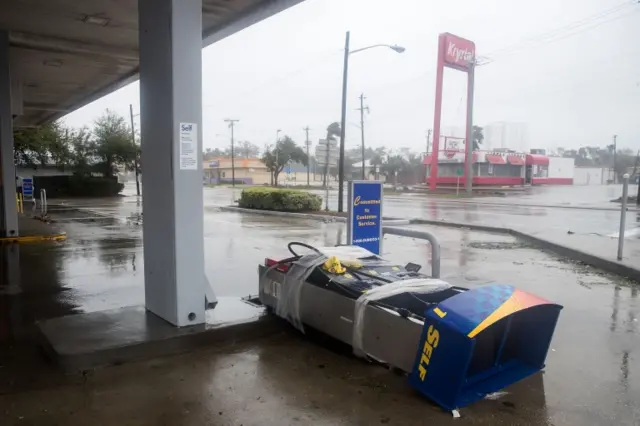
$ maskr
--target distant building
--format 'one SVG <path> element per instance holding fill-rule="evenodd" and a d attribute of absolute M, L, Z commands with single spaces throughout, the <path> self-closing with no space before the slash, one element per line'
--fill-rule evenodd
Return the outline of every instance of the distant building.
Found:
<path fill-rule="evenodd" d="M 499 149 L 507 149 L 519 152 L 527 152 L 529 149 L 529 144 L 528 127 L 526 123 L 512 122 L 495 122 L 487 124 L 483 128 L 484 142 L 483 140 L 482 149 L 491 151 Z"/>
<path fill-rule="evenodd" d="M 538 154 L 529 154 L 504 150 L 496 150 L 492 151 L 476 151 L 472 152 L 473 186 L 513 186 L 536 185 L 572 185 L 574 181 L 574 160 L 570 158 L 554 157 Z M 437 159 L 431 154 L 424 156 L 424 162 L 426 169 L 426 183 L 429 184 L 431 180 L 431 168 L 435 161 L 439 162 L 436 180 L 437 186 L 457 186 L 464 181 L 464 172 L 465 154 L 463 149 L 458 151 L 439 151 Z"/>
<path fill-rule="evenodd" d="M 272 183 L 272 174 L 260 158 L 251 158 L 237 157 L 234 161 L 233 171 L 232 166 L 231 158 L 227 156 L 217 156 L 203 162 L 203 177 L 204 183 L 211 184 L 231 184 L 233 175 L 237 184 L 256 185 L 267 185 Z M 278 177 L 278 183 L 283 186 L 294 185 L 306 185 L 307 181 L 307 167 L 301 164 L 292 162 L 286 165 Z M 322 174 L 313 172 L 315 168 L 311 167 L 309 176 L 310 182 L 322 182 Z"/>

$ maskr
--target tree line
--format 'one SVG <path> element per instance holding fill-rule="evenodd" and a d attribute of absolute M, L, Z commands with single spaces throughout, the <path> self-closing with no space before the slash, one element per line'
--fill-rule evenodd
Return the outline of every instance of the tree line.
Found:
<path fill-rule="evenodd" d="M 617 176 L 618 181 L 622 181 L 622 176 L 630 170 L 632 171 L 632 177 L 640 173 L 640 150 L 636 153 L 632 150 L 628 148 L 617 149 L 613 144 L 603 147 L 587 146 L 577 149 L 569 149 L 557 148 L 558 155 L 567 158 L 573 158 L 576 167 L 594 167 L 615 169 L 613 170 Z"/>
<path fill-rule="evenodd" d="M 291 136 L 285 135 L 274 144 L 266 146 L 263 151 L 256 145 L 247 141 L 241 142 L 234 148 L 234 155 L 238 158 L 260 157 L 272 176 L 272 185 L 277 186 L 281 174 L 290 161 L 313 169 L 323 175 L 323 183 L 326 184 L 329 176 L 338 179 L 338 167 L 330 167 L 325 170 L 318 162 L 314 155 L 307 155 L 305 146 L 296 142 Z M 396 184 L 400 181 L 422 182 L 424 173 L 424 168 L 421 155 L 406 148 L 392 150 L 385 147 L 372 148 L 365 149 L 364 160 L 369 162 L 371 166 L 369 174 L 376 178 L 384 175 L 387 180 Z M 356 164 L 362 161 L 362 152 L 360 147 L 345 150 L 344 173 L 348 180 L 361 169 Z M 339 122 L 332 122 L 326 129 L 325 139 L 329 141 L 339 141 L 341 130 Z M 221 156 L 228 157 L 232 154 L 230 149 L 209 148 L 203 153 L 206 160 Z"/>
<path fill-rule="evenodd" d="M 60 169 L 71 169 L 76 175 L 87 176 L 97 173 L 107 177 L 115 176 L 121 168 L 133 172 L 136 166 L 140 167 L 140 148 L 138 142 L 133 140 L 131 129 L 124 118 L 108 108 L 100 117 L 95 120 L 91 127 L 87 126 L 76 128 L 65 125 L 61 120 L 32 128 L 23 128 L 14 130 L 14 159 L 17 166 L 34 168 L 46 166 L 54 166 Z"/>
<path fill-rule="evenodd" d="M 239 141 L 234 148 L 234 154 L 236 158 L 260 158 L 272 175 L 272 185 L 277 185 L 279 177 L 289 161 L 301 164 L 321 173 L 325 186 L 329 176 L 338 179 L 338 167 L 330 167 L 325 171 L 323 166 L 318 166 L 318 161 L 311 153 L 307 158 L 306 147 L 297 143 L 290 135 L 284 135 L 276 144 L 267 145 L 263 151 L 257 145 L 247 141 Z M 369 161 L 370 166 L 368 171 L 369 175 L 377 179 L 384 176 L 388 182 L 392 182 L 396 185 L 400 183 L 416 183 L 424 181 L 424 169 L 422 155 L 407 148 L 392 149 L 385 147 L 372 148 L 368 146 L 364 153 L 364 161 Z M 363 158 L 361 147 L 355 147 L 345 151 L 344 175 L 349 179 L 360 170 L 357 163 L 362 162 Z M 208 160 L 218 157 L 231 157 L 231 148 L 224 149 L 216 148 L 207 148 L 203 153 L 204 159 Z M 331 141 L 338 141 L 341 133 L 340 123 L 334 122 L 327 127 L 325 139 Z M 473 142 L 474 150 L 479 150 L 484 140 L 483 127 L 473 125 Z"/>

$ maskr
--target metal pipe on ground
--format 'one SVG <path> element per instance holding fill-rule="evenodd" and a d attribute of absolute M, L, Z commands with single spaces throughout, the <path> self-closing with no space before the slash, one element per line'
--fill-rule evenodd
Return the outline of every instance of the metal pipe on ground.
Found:
<path fill-rule="evenodd" d="M 429 241 L 432 248 L 432 260 L 431 264 L 432 270 L 432 278 L 440 278 L 440 260 L 441 256 L 440 245 L 434 234 L 426 231 L 420 231 L 409 229 L 391 227 L 383 226 L 382 231 L 383 235 L 387 234 L 419 239 Z"/>

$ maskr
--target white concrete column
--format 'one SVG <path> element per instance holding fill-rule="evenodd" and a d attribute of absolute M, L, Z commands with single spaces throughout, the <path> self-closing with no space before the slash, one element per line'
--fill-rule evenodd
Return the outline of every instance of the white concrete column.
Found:
<path fill-rule="evenodd" d="M 0 213 L 1 217 L 0 226 L 0 236 L 4 237 L 13 236 L 18 236 L 18 221 L 16 201 L 16 188 L 15 175 L 12 108 L 11 101 L 11 76 L 9 56 L 9 39 L 7 31 L 0 31 L 0 164 L 1 192 L 2 192 Z"/>
<path fill-rule="evenodd" d="M 143 200 L 144 221 L 143 230 L 146 308 L 176 326 L 186 326 L 205 322 L 205 289 L 209 289 L 204 270 L 202 162 L 202 66 L 201 61 L 202 39 L 202 0 L 139 0 L 139 22 L 142 167 L 144 171 Z"/>

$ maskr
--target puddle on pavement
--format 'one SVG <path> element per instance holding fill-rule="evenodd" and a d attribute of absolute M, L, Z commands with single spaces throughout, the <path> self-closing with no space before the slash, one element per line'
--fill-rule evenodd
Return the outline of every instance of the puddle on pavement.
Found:
<path fill-rule="evenodd" d="M 476 241 L 471 241 L 466 246 L 477 249 L 492 250 L 503 250 L 526 249 L 533 248 L 533 245 L 518 241 L 512 242 L 503 242 L 505 241 L 498 242 Z"/>

